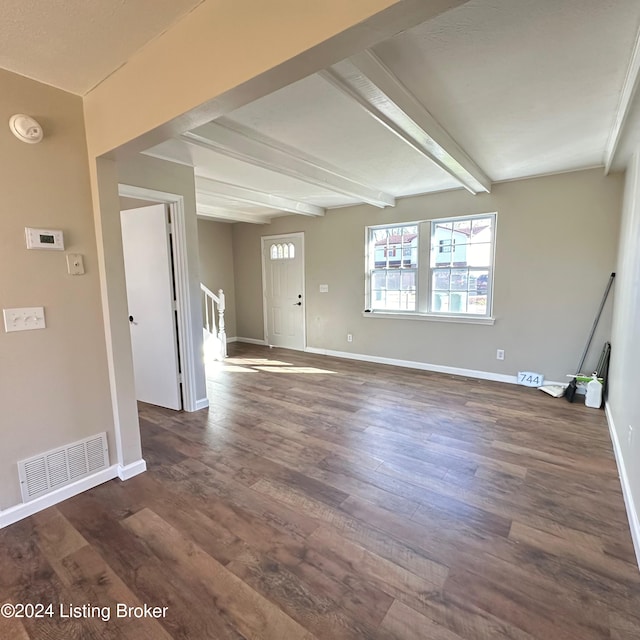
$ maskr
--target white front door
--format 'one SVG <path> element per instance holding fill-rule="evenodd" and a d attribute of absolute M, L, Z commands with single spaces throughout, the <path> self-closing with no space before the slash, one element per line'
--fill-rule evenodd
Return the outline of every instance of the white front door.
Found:
<path fill-rule="evenodd" d="M 177 410 L 182 408 L 179 372 L 172 263 L 167 207 L 163 203 L 141 208 L 121 211 L 121 221 L 128 306 L 137 400 Z"/>
<path fill-rule="evenodd" d="M 264 303 L 265 307 L 265 334 L 269 345 L 279 347 L 301 350 L 305 349 L 305 312 L 304 289 L 304 237 L 302 233 L 262 237 Z"/>

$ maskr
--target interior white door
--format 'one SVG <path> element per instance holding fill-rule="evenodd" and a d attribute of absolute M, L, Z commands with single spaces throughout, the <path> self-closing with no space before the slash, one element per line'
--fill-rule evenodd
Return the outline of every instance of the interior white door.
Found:
<path fill-rule="evenodd" d="M 291 234 L 275 237 L 262 237 L 263 265 L 263 277 L 265 308 L 265 332 L 269 345 L 300 350 L 305 350 L 305 322 L 303 234 Z"/>
<path fill-rule="evenodd" d="M 159 204 L 121 212 L 121 221 L 128 306 L 137 400 L 177 410 L 182 408 L 181 393 L 179 379 L 179 367 L 171 251 L 168 222 L 168 212 L 165 204 Z"/>

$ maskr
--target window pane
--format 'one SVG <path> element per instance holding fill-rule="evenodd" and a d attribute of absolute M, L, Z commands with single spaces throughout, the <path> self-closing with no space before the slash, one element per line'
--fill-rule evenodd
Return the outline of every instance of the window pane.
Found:
<path fill-rule="evenodd" d="M 372 274 L 372 288 L 377 290 L 386 288 L 386 271 L 374 271 Z"/>
<path fill-rule="evenodd" d="M 450 288 L 450 277 L 451 271 L 448 269 L 438 269 L 433 272 L 433 278 L 432 287 L 434 291 L 448 291 Z"/>
<path fill-rule="evenodd" d="M 468 271 L 465 269 L 455 269 L 451 271 L 451 290 L 458 291 L 467 291 Z"/>
<path fill-rule="evenodd" d="M 295 246 L 292 244 L 294 243 L 289 243 L 289 258 L 291 259 L 295 258 Z"/>
<path fill-rule="evenodd" d="M 449 222 L 442 223 L 438 222 L 434 222 L 431 226 L 432 235 L 431 266 L 443 266 L 452 264 L 454 257 L 456 241 L 455 235 L 453 231 L 453 223 Z"/>
<path fill-rule="evenodd" d="M 437 312 L 447 312 L 449 309 L 449 296 L 448 292 L 435 292 L 435 290 L 432 294 L 431 307 L 432 311 Z"/>
<path fill-rule="evenodd" d="M 401 290 L 415 290 L 415 285 L 416 275 L 415 271 L 401 271 Z"/>
<path fill-rule="evenodd" d="M 470 238 L 470 243 L 485 242 L 491 242 L 492 224 L 492 218 L 478 218 L 472 220 L 472 230 Z"/>
<path fill-rule="evenodd" d="M 475 270 L 469 272 L 469 285 L 468 312 L 481 315 L 487 313 L 488 295 L 488 287 L 489 271 L 479 271 Z"/>
<path fill-rule="evenodd" d="M 272 244 L 270 248 L 270 256 L 272 260 L 278 259 L 277 258 L 277 248 L 275 244 Z"/>
<path fill-rule="evenodd" d="M 403 269 L 382 269 L 371 271 L 371 308 L 375 310 L 400 311 L 416 311 L 416 296 L 415 292 L 416 274 L 415 270 Z"/>
<path fill-rule="evenodd" d="M 387 273 L 387 289 L 391 289 L 400 290 L 400 272 L 396 270 L 389 270 Z"/>

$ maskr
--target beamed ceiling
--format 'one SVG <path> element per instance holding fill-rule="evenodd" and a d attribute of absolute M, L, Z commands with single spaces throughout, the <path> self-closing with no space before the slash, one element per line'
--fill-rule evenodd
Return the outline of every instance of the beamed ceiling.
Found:
<path fill-rule="evenodd" d="M 494 182 L 601 166 L 603 171 L 623 169 L 631 151 L 640 138 L 640 108 L 636 90 L 640 60 L 638 37 L 640 2 L 630 0 L 472 0 L 373 47 L 244 106 L 216 120 L 144 151 L 148 155 L 194 167 L 196 178 L 198 215 L 221 220 L 264 223 L 276 215 L 322 216 L 329 209 L 362 203 L 392 208 L 397 198 L 450 189 L 465 189 L 473 194 L 490 191 Z M 46 16 L 37 15 L 42 31 L 53 30 L 39 49 L 21 48 L 9 21 L 4 25 L 8 54 L 0 55 L 0 66 L 82 95 L 147 42 L 200 2 L 159 3 L 141 0 L 117 3 L 105 12 L 103 1 L 73 2 L 82 7 L 80 15 L 94 31 L 79 38 L 77 20 L 64 46 L 58 43 L 68 25 L 46 25 Z M 28 21 L 29 10 L 12 0 L 1 10 L 15 21 Z M 155 19 L 136 30 L 129 23 L 152 13 Z M 79 70 L 67 61 L 88 49 Z M 125 19 L 124 36 L 117 27 Z M 100 20 L 91 20 L 92 6 Z"/>

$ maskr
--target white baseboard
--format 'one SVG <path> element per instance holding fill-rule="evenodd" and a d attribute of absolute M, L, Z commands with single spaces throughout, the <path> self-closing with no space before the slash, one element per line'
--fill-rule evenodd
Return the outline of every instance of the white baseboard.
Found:
<path fill-rule="evenodd" d="M 409 368 L 466 377 L 501 382 L 511 384 L 518 384 L 516 375 L 499 374 L 492 372 L 440 365 L 414 361 L 382 357 L 365 354 L 361 354 L 308 347 L 306 347 L 304 352 L 341 358 Z M 567 384 L 563 383 L 545 380 L 545 384 Z"/>
<path fill-rule="evenodd" d="M 113 465 L 103 470 L 28 502 L 18 504 L 0 512 L 0 529 L 81 493 L 119 476 L 119 465 Z"/>
<path fill-rule="evenodd" d="M 195 409 L 196 411 L 210 407 L 209 406 L 209 401 L 207 398 L 203 398 L 196 401 Z"/>
<path fill-rule="evenodd" d="M 605 413 L 607 420 L 621 484 L 628 519 L 637 562 L 640 569 L 640 515 L 636 507 L 632 493 L 622 451 L 613 419 L 609 403 L 605 401 Z"/>
<path fill-rule="evenodd" d="M 144 473 L 147 469 L 146 462 L 143 458 L 134 462 L 123 466 L 118 464 L 118 477 L 123 481 L 127 480 L 139 474 Z"/>
<path fill-rule="evenodd" d="M 238 342 L 239 342 L 258 345 L 267 345 L 267 342 L 264 340 L 255 339 L 251 338 L 240 337 L 236 337 L 234 340 Z"/>
<path fill-rule="evenodd" d="M 226 341 L 228 343 L 237 342 L 238 340 L 238 338 L 236 337 L 228 337 Z"/>

